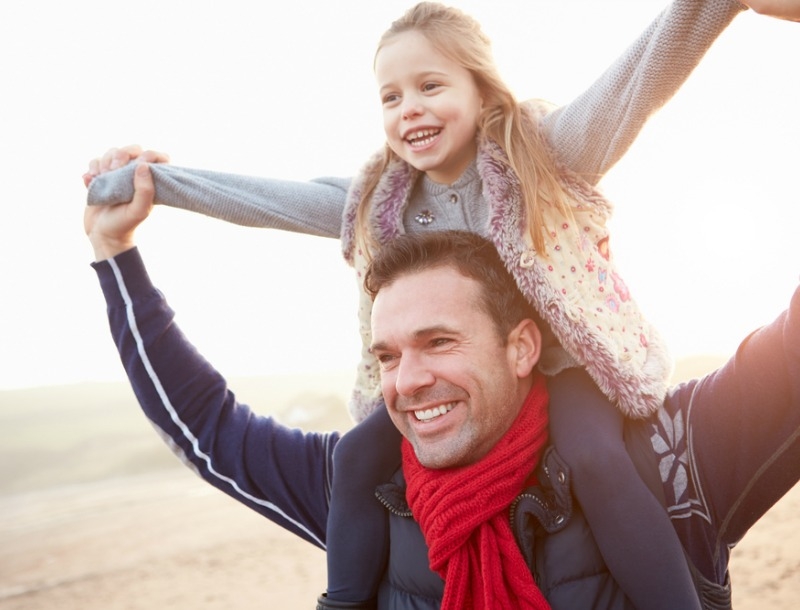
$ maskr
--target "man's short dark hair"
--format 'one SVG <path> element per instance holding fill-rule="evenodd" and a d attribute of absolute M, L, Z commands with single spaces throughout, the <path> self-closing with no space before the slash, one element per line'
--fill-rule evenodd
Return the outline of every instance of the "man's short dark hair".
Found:
<path fill-rule="evenodd" d="M 464 276 L 478 282 L 481 287 L 481 305 L 493 321 L 501 337 L 505 339 L 510 331 L 523 319 L 532 319 L 540 324 L 539 316 L 520 292 L 515 281 L 505 267 L 493 243 L 480 236 L 466 231 L 438 231 L 430 233 L 400 236 L 383 246 L 371 262 L 365 275 L 365 289 L 373 300 L 381 289 L 388 286 L 402 276 L 440 267 L 452 267 Z M 420 298 L 435 298 L 435 295 L 420 295 Z"/>

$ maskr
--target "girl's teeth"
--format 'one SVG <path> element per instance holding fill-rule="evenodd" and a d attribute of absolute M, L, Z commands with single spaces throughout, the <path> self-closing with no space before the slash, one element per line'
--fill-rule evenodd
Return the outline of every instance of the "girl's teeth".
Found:
<path fill-rule="evenodd" d="M 411 145 L 414 147 L 419 147 L 424 146 L 428 144 L 433 141 L 434 137 L 432 135 L 431 137 L 427 137 L 423 139 L 416 139 L 411 141 Z"/>
<path fill-rule="evenodd" d="M 412 135 L 408 138 L 408 142 L 415 147 L 419 147 L 424 146 L 430 143 L 437 136 L 439 132 L 434 130 L 422 130 Z"/>

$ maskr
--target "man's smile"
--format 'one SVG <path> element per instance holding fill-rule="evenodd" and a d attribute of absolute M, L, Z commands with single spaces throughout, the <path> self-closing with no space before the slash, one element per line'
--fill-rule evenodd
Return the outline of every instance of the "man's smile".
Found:
<path fill-rule="evenodd" d="M 418 421 L 430 421 L 441 416 L 446 414 L 454 408 L 456 403 L 454 401 L 446 404 L 440 405 L 432 408 L 413 411 L 414 415 Z"/>

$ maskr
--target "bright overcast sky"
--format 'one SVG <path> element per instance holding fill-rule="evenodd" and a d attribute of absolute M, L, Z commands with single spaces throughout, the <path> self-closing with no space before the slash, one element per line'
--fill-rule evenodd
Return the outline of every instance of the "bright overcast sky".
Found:
<path fill-rule="evenodd" d="M 5 203 L 0 229 L 0 388 L 124 378 L 107 330 L 103 303 L 81 224 L 85 194 L 80 177 L 89 159 L 111 146 L 135 142 L 170 153 L 175 164 L 288 179 L 351 175 L 384 138 L 370 64 L 380 35 L 412 2 L 361 0 L 353 2 L 282 2 L 274 9 L 264 2 L 216 1 L 65 2 L 9 0 L 0 6 L 0 151 Z M 630 152 L 607 177 L 604 187 L 616 204 L 611 247 L 634 295 L 679 357 L 699 353 L 729 354 L 749 331 L 773 318 L 784 307 L 800 275 L 799 223 L 800 109 L 800 25 L 744 14 L 728 29 L 674 100 L 652 120 Z M 185 331 L 216 366 L 228 376 L 353 368 L 358 350 L 355 314 L 355 281 L 339 256 L 338 241 L 240 227 L 161 207 L 140 232 L 140 246 L 156 284 L 167 294 Z M 590 0 L 467 0 L 453 3 L 477 17 L 492 38 L 501 70 L 520 98 L 541 97 L 564 104 L 587 87 L 667 3 L 661 0 L 604 1 Z"/>

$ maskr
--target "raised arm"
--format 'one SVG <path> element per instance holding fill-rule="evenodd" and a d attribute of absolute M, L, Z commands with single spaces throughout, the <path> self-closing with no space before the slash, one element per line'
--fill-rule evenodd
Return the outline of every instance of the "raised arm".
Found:
<path fill-rule="evenodd" d="M 333 449 L 339 434 L 313 434 L 287 428 L 267 417 L 261 417 L 236 400 L 223 378 L 197 351 L 174 323 L 174 315 L 163 296 L 152 284 L 135 244 L 135 229 L 151 212 L 153 188 L 146 165 L 136 170 L 136 193 L 131 203 L 86 208 L 85 227 L 98 260 L 94 264 L 106 301 L 111 332 L 135 394 L 145 414 L 180 458 L 211 484 L 306 540 L 324 548 Z"/>
<path fill-rule="evenodd" d="M 676 93 L 716 39 L 738 13 L 746 8 L 736 0 L 676 0 L 659 15 L 634 43 L 582 94 L 572 102 L 552 112 L 542 121 L 549 140 L 561 162 L 594 185 L 623 156 L 638 135 L 646 121 Z"/>
<path fill-rule="evenodd" d="M 660 421 L 666 446 L 672 444 L 666 456 L 674 456 L 684 463 L 691 484 L 679 488 L 686 496 L 674 498 L 674 513 L 690 510 L 695 513 L 714 516 L 707 521 L 720 527 L 707 542 L 733 544 L 779 499 L 800 480 L 800 287 L 792 297 L 789 308 L 770 324 L 757 330 L 744 340 L 733 357 L 719 370 L 701 379 L 678 386 L 667 398 L 664 409 L 669 419 Z"/>

